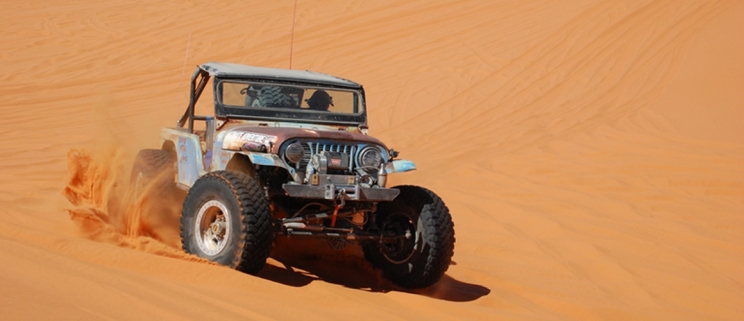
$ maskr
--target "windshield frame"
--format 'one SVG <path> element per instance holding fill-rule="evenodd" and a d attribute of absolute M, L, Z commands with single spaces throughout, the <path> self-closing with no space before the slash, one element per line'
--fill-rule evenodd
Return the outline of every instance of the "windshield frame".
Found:
<path fill-rule="evenodd" d="M 223 77 L 214 77 L 213 84 L 215 111 L 215 116 L 219 118 L 228 118 L 252 120 L 264 120 L 309 123 L 367 126 L 366 107 L 366 101 L 363 87 L 349 87 L 315 83 L 258 79 Z M 358 96 L 360 112 L 356 114 L 335 113 L 283 108 L 248 108 L 222 104 L 222 82 L 236 82 L 240 83 L 284 86 L 291 86 L 316 89 L 339 90 L 353 92 Z"/>

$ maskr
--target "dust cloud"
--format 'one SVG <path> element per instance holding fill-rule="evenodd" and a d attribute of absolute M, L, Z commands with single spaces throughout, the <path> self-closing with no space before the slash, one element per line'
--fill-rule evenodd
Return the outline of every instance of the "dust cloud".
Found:
<path fill-rule="evenodd" d="M 72 220 L 86 238 L 166 256 L 182 258 L 191 257 L 180 250 L 180 208 L 184 193 L 173 190 L 162 190 L 163 186 L 162 182 L 173 178 L 159 177 L 138 188 L 131 178 L 131 160 L 123 156 L 127 154 L 120 148 L 109 148 L 96 152 L 74 149 L 68 152 L 69 180 L 62 194 L 76 207 L 67 210 Z"/>

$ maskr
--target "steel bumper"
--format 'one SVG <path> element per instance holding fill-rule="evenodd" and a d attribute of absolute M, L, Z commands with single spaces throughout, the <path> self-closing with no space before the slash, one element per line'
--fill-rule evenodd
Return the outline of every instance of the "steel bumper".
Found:
<path fill-rule="evenodd" d="M 400 189 L 372 188 L 362 187 L 359 185 L 337 185 L 333 184 L 319 185 L 284 184 L 283 188 L 287 195 L 292 197 L 314 199 L 323 199 L 334 200 L 341 194 L 345 200 L 358 201 L 391 201 L 399 195 Z"/>

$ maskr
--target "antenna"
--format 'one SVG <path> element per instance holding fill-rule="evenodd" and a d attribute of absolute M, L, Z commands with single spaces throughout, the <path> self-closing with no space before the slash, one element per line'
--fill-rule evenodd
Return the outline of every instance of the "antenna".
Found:
<path fill-rule="evenodd" d="M 191 31 L 189 34 L 186 51 L 185 54 L 184 61 L 182 69 L 181 84 L 179 90 L 180 91 L 183 93 L 183 80 L 185 73 L 185 68 L 189 50 L 190 45 Z"/>
<path fill-rule="evenodd" d="M 292 25 L 291 34 L 290 53 L 289 65 L 289 69 L 292 69 L 292 65 L 293 45 L 293 41 L 294 31 L 296 12 L 297 4 L 297 0 L 295 0 L 294 8 Z"/>

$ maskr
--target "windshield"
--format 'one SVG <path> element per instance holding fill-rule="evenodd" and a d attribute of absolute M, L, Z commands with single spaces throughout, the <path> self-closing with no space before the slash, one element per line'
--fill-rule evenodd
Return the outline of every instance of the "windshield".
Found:
<path fill-rule="evenodd" d="M 363 111 L 358 92 L 351 90 L 293 85 L 270 84 L 255 82 L 221 81 L 219 95 L 220 103 L 226 107 L 250 110 L 261 110 L 265 111 L 274 110 L 280 112 L 320 113 L 328 113 L 354 115 L 359 115 Z"/>

